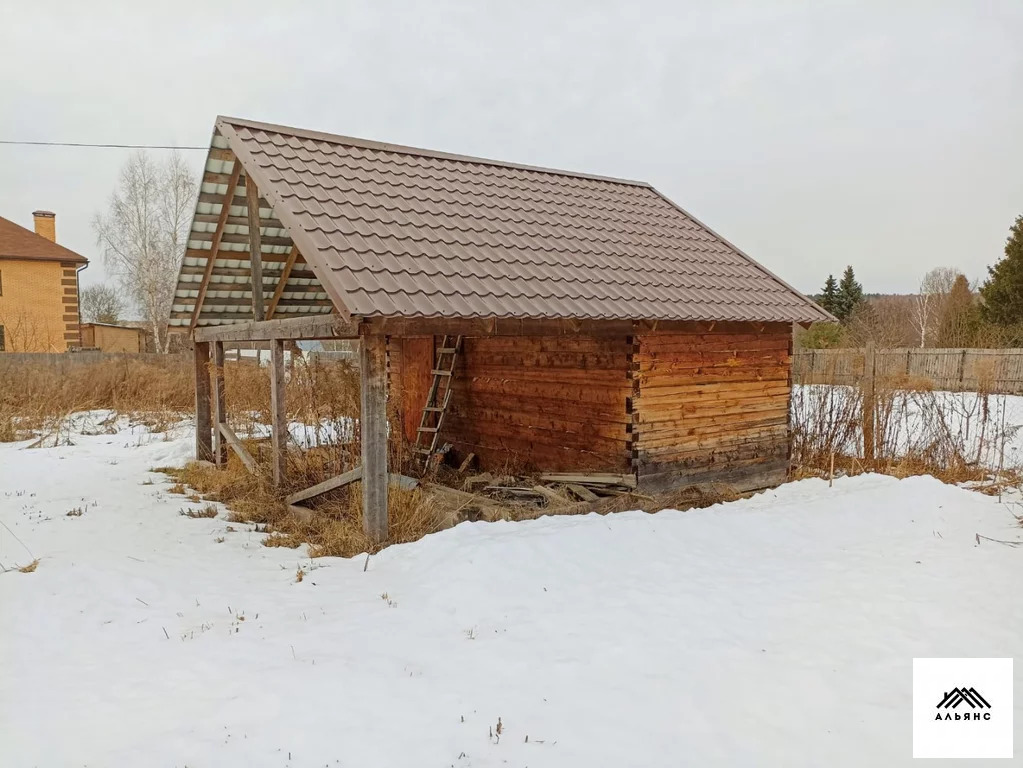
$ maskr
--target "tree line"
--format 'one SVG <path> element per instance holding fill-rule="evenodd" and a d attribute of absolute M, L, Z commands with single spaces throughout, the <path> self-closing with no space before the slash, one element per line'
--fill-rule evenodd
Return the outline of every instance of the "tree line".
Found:
<path fill-rule="evenodd" d="M 967 277 L 956 269 L 944 267 L 932 269 L 924 275 L 915 295 L 868 295 L 856 278 L 852 265 L 846 268 L 840 280 L 829 274 L 820 292 L 813 298 L 838 321 L 816 323 L 798 336 L 797 343 L 804 348 L 833 348 L 862 345 L 869 340 L 883 347 L 990 347 L 1023 346 L 1023 216 L 1019 216 L 1011 227 L 1002 258 L 988 269 L 988 275 L 981 285 L 971 284 Z"/>

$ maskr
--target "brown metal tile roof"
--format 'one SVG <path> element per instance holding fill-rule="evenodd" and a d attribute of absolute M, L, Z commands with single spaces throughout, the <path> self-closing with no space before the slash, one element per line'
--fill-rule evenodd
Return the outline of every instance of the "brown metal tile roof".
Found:
<path fill-rule="evenodd" d="M 19 259 L 39 261 L 57 261 L 87 264 L 88 260 L 84 257 L 7 219 L 0 217 L 0 259 Z"/>
<path fill-rule="evenodd" d="M 356 316 L 550 318 L 593 319 L 805 321 L 830 319 L 824 311 L 682 210 L 648 184 L 452 155 L 224 117 L 217 120 L 217 132 L 256 182 L 262 196 L 340 310 Z M 180 290 L 177 318 L 188 317 L 190 290 Z"/>

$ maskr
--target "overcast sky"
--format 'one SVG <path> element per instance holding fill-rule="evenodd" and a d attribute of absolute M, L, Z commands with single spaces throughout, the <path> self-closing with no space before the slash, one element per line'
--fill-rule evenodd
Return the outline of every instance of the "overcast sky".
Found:
<path fill-rule="evenodd" d="M 328 2 L 18 3 L 0 0 L 0 139 L 207 145 L 217 113 L 447 151 L 649 181 L 694 215 L 801 290 L 816 292 L 827 274 L 852 263 L 867 292 L 910 292 L 931 266 L 955 266 L 976 279 L 1000 256 L 1009 227 L 1023 206 L 1023 1 L 753 2 L 495 2 Z M 92 259 L 82 284 L 103 279 L 103 265 L 90 222 L 112 192 L 127 150 L 0 146 L 0 215 L 30 227 L 32 209 L 56 211 L 58 241 Z M 198 175 L 205 155 L 188 151 L 186 155 Z"/>

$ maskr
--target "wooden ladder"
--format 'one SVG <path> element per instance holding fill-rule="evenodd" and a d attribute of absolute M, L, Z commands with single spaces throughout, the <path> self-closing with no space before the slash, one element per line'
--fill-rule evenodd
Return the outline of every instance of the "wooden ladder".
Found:
<path fill-rule="evenodd" d="M 441 346 L 437 351 L 435 367 L 432 371 L 433 379 L 417 431 L 414 452 L 421 457 L 424 471 L 429 471 L 431 461 L 436 452 L 440 432 L 451 400 L 452 390 L 451 386 L 458 354 L 462 345 L 462 335 L 456 337 L 444 335 Z"/>

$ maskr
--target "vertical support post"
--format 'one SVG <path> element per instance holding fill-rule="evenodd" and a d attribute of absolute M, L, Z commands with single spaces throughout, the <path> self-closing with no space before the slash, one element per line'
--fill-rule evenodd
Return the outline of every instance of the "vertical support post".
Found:
<path fill-rule="evenodd" d="M 875 349 L 873 340 L 867 340 L 864 355 L 864 372 L 862 382 L 862 424 L 864 459 L 871 463 L 875 457 Z"/>
<path fill-rule="evenodd" d="M 265 318 L 263 295 L 259 202 L 259 192 L 256 184 L 252 177 L 247 175 L 245 184 L 247 205 L 249 237 L 252 295 L 253 314 L 255 321 L 261 321 Z"/>
<path fill-rule="evenodd" d="M 286 475 L 288 427 L 285 398 L 286 385 L 284 356 L 284 340 L 274 339 L 270 343 L 271 412 L 273 483 L 280 486 Z"/>
<path fill-rule="evenodd" d="M 220 425 L 226 422 L 226 407 L 224 357 L 224 342 L 218 341 L 213 343 L 213 395 L 212 399 L 213 409 L 213 449 L 214 461 L 219 468 L 226 465 L 228 448 L 220 429 Z"/>
<path fill-rule="evenodd" d="M 209 363 L 210 359 L 210 342 L 194 342 L 194 374 L 195 396 L 196 424 L 195 447 L 196 459 L 202 461 L 211 461 L 213 457 L 211 427 L 211 400 Z"/>
<path fill-rule="evenodd" d="M 388 533 L 387 423 L 386 400 L 386 336 L 362 336 L 360 346 L 361 386 L 362 498 L 364 531 L 373 542 L 385 541 Z"/>

